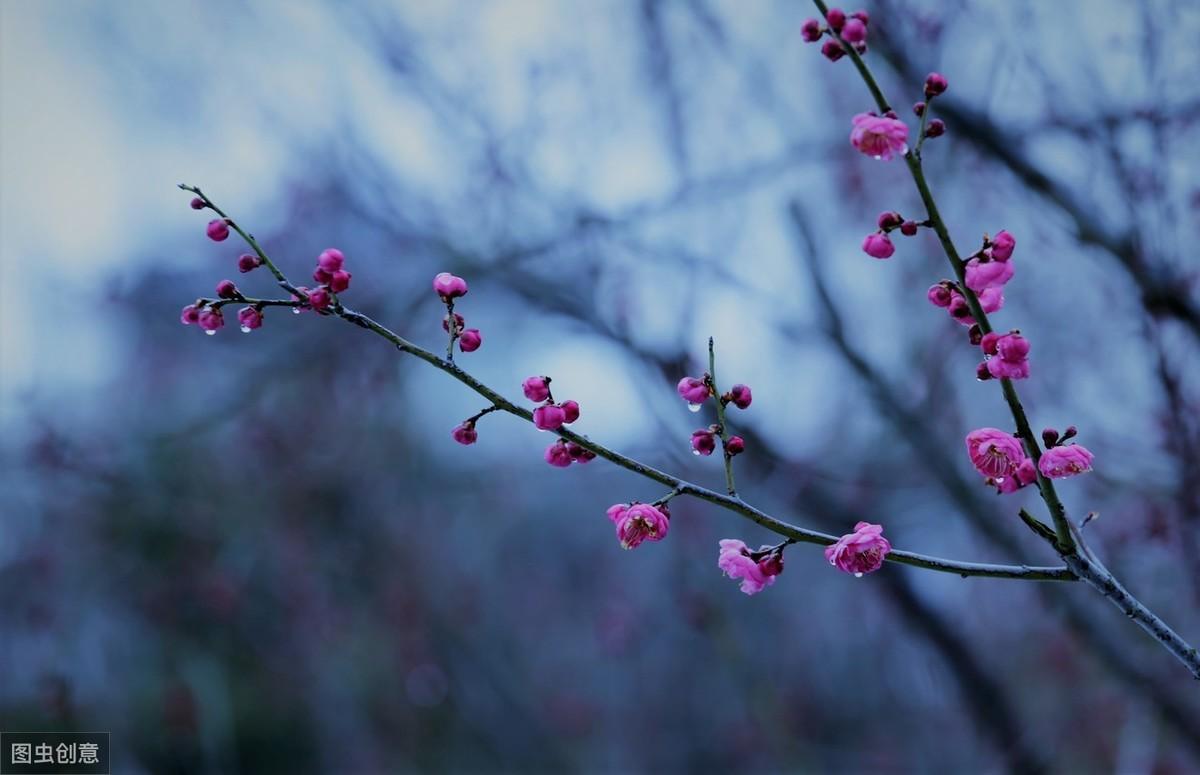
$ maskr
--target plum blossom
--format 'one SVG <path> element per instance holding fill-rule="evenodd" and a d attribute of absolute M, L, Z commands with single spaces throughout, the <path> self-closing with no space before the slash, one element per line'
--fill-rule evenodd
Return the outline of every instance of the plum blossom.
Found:
<path fill-rule="evenodd" d="M 886 234 L 878 233 L 873 233 L 866 236 L 862 244 L 862 250 L 869 255 L 878 259 L 885 259 L 891 257 L 895 251 L 894 245 Z"/>
<path fill-rule="evenodd" d="M 525 396 L 530 400 L 536 402 L 541 402 L 546 400 L 550 397 L 549 378 L 544 376 L 532 376 L 525 379 L 522 384 L 522 388 Z"/>
<path fill-rule="evenodd" d="M 1043 475 L 1053 479 L 1064 478 L 1091 471 L 1094 455 L 1083 446 L 1076 444 L 1065 446 L 1056 446 L 1046 450 L 1040 459 L 1038 466 Z"/>
<path fill-rule="evenodd" d="M 739 539 L 721 539 L 719 543 L 718 567 L 731 579 L 741 579 L 740 591 L 748 595 L 756 594 L 774 583 L 776 578 L 783 570 L 783 552 L 768 554 L 757 561 L 753 558 L 747 545 Z M 763 547 L 760 552 L 769 551 L 771 547 Z"/>
<path fill-rule="evenodd" d="M 263 315 L 260 309 L 252 306 L 248 306 L 239 310 L 237 315 L 240 328 L 243 332 L 248 333 L 261 327 L 263 322 Z"/>
<path fill-rule="evenodd" d="M 860 521 L 855 525 L 854 532 L 843 536 L 835 543 L 825 548 L 824 553 L 830 564 L 847 573 L 851 573 L 858 577 L 877 570 L 881 567 L 887 554 L 892 550 L 890 542 L 882 536 L 883 529 L 882 525 Z"/>
<path fill-rule="evenodd" d="M 705 379 L 690 377 L 682 378 L 676 387 L 679 394 L 683 399 L 691 404 L 701 404 L 710 397 L 711 391 Z"/>
<path fill-rule="evenodd" d="M 473 422 L 464 422 L 453 429 L 452 436 L 455 441 L 463 445 L 470 445 L 476 443 L 478 435 Z"/>
<path fill-rule="evenodd" d="M 972 463 L 981 474 L 998 481 L 1011 475 L 1017 470 L 1026 457 L 1024 450 L 1019 441 L 1011 434 L 995 428 L 982 428 L 973 431 L 966 436 L 967 451 Z"/>
<path fill-rule="evenodd" d="M 966 286 L 974 291 L 979 292 L 992 287 L 1001 287 L 1009 281 L 1014 276 L 1014 266 L 1011 262 L 995 260 L 984 261 L 979 258 L 973 258 L 966 263 Z"/>
<path fill-rule="evenodd" d="M 989 479 L 988 483 L 996 486 L 999 493 L 1008 494 L 1036 482 L 1037 474 L 1032 459 L 1026 458 L 1017 468 L 1012 476 L 1002 478 L 998 480 Z"/>
<path fill-rule="evenodd" d="M 468 353 L 476 350 L 482 345 L 482 337 L 479 330 L 473 328 L 463 331 L 459 336 L 458 341 L 461 352 Z"/>
<path fill-rule="evenodd" d="M 898 119 L 878 116 L 870 113 L 860 113 L 853 117 L 853 127 L 850 138 L 853 146 L 864 154 L 878 159 L 891 160 L 894 156 L 904 154 L 907 150 L 908 126 Z"/>
<path fill-rule="evenodd" d="M 988 252 L 993 259 L 1001 262 L 1008 261 L 1012 256 L 1015 246 L 1015 238 L 1005 230 L 1000 230 L 990 241 L 990 245 Z"/>
<path fill-rule="evenodd" d="M 443 272 L 436 275 L 433 281 L 433 287 L 436 293 L 446 302 L 465 295 L 468 291 L 468 287 L 465 280 L 448 272 Z"/>
<path fill-rule="evenodd" d="M 665 537 L 669 528 L 669 513 L 665 504 L 657 507 L 652 505 L 636 503 L 630 504 L 615 504 L 607 510 L 608 517 L 615 524 L 617 537 L 622 547 L 628 549 L 634 549 L 645 540 L 658 541 Z"/>
<path fill-rule="evenodd" d="M 211 220 L 206 227 L 206 233 L 208 237 L 214 241 L 223 241 L 228 238 L 230 233 L 228 224 L 225 219 L 220 218 Z"/>
<path fill-rule="evenodd" d="M 547 448 L 544 454 L 544 458 L 546 462 L 553 466 L 563 468 L 569 467 L 573 461 L 568 448 L 567 444 L 564 440 L 560 439 Z"/>
<path fill-rule="evenodd" d="M 554 431 L 559 429 L 562 425 L 566 423 L 566 414 L 562 407 L 554 404 L 547 404 L 536 408 L 533 412 L 533 422 L 538 429 L 544 431 Z"/>

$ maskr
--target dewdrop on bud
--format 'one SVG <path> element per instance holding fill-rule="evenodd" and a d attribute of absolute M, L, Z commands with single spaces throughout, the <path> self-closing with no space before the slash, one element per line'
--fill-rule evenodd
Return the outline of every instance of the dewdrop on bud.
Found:
<path fill-rule="evenodd" d="M 238 319 L 240 326 L 240 330 L 244 333 L 248 333 L 262 326 L 263 318 L 262 311 L 253 307 L 245 307 L 238 311 Z"/>
<path fill-rule="evenodd" d="M 699 411 L 700 405 L 711 396 L 711 389 L 703 378 L 685 377 L 677 385 L 677 391 L 682 398 L 688 402 L 690 411 L 695 412 Z"/>
<path fill-rule="evenodd" d="M 213 309 L 209 308 L 200 312 L 198 320 L 199 327 L 204 330 L 207 335 L 215 335 L 216 331 L 224 326 L 224 319 L 220 309 Z"/>

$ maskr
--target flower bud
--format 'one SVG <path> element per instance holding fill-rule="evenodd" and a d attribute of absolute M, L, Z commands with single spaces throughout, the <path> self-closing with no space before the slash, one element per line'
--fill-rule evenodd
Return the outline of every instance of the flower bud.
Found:
<path fill-rule="evenodd" d="M 481 332 L 477 329 L 472 328 L 462 331 L 458 339 L 458 343 L 461 351 L 465 353 L 473 352 L 481 346 L 482 342 Z"/>
<path fill-rule="evenodd" d="M 331 274 L 328 284 L 331 291 L 335 293 L 340 293 L 345 291 L 349 288 L 352 274 L 344 270 L 334 270 Z"/>
<path fill-rule="evenodd" d="M 195 210 L 199 210 L 203 209 L 207 206 L 202 199 L 197 196 L 190 201 L 190 205 L 191 209 Z"/>
<path fill-rule="evenodd" d="M 682 398 L 691 404 L 701 404 L 709 398 L 711 394 L 710 389 L 705 380 L 691 377 L 684 377 L 677 385 L 677 391 Z"/>
<path fill-rule="evenodd" d="M 846 21 L 846 15 L 840 8 L 830 8 L 826 14 L 826 20 L 830 27 L 835 31 L 840 31 L 843 27 Z"/>
<path fill-rule="evenodd" d="M 694 454 L 698 455 L 707 456 L 711 455 L 716 447 L 716 438 L 714 433 L 709 429 L 702 429 L 693 432 L 691 439 L 691 445 Z"/>
<path fill-rule="evenodd" d="M 976 371 L 976 376 L 979 381 L 986 381 L 993 378 L 989 369 L 988 362 L 985 360 L 978 365 Z"/>
<path fill-rule="evenodd" d="M 924 113 L 927 107 L 925 101 L 919 101 L 914 104 L 912 110 L 917 117 L 921 117 Z"/>
<path fill-rule="evenodd" d="M 262 262 L 258 256 L 250 254 L 243 254 L 238 259 L 237 266 L 240 273 L 247 273 L 260 266 Z"/>
<path fill-rule="evenodd" d="M 944 93 L 948 87 L 948 83 L 945 77 L 938 73 L 934 72 L 929 74 L 925 81 L 924 92 L 927 99 Z"/>
<path fill-rule="evenodd" d="M 758 561 L 758 566 L 764 576 L 771 577 L 779 575 L 783 572 L 784 564 L 783 551 L 769 553 Z"/>
<path fill-rule="evenodd" d="M 570 424 L 578 420 L 580 413 L 580 408 L 578 403 L 573 400 L 568 400 L 560 404 L 564 414 L 564 424 Z"/>
<path fill-rule="evenodd" d="M 981 338 L 979 343 L 983 351 L 986 355 L 993 356 L 997 354 L 997 345 L 1000 335 L 994 332 L 990 332 Z"/>
<path fill-rule="evenodd" d="M 851 18 L 846 21 L 841 31 L 841 35 L 846 41 L 856 45 L 864 43 L 867 35 L 867 27 L 860 20 Z"/>
<path fill-rule="evenodd" d="M 745 443 L 743 438 L 739 436 L 731 436 L 724 445 L 725 453 L 731 457 L 742 453 L 745 448 Z"/>
<path fill-rule="evenodd" d="M 199 321 L 200 313 L 200 309 L 193 305 L 189 305 L 182 308 L 180 318 L 180 322 L 185 325 L 190 325 L 195 324 Z"/>
<path fill-rule="evenodd" d="M 1015 240 L 1009 232 L 1002 230 L 994 236 L 990 242 L 990 254 L 992 258 L 998 261 L 1006 261 L 1010 259 L 1013 253 L 1015 246 Z"/>
<path fill-rule="evenodd" d="M 214 241 L 223 241 L 228 238 L 230 231 L 225 219 L 213 219 L 207 224 L 206 231 L 208 237 Z"/>
<path fill-rule="evenodd" d="M 199 327 L 209 334 L 213 334 L 224 325 L 223 315 L 220 309 L 206 308 L 199 313 L 198 322 Z"/>
<path fill-rule="evenodd" d="M 473 423 L 464 422 L 453 429 L 452 436 L 454 440 L 463 445 L 470 445 L 476 443 L 478 435 Z"/>
<path fill-rule="evenodd" d="M 433 283 L 433 288 L 445 302 L 465 295 L 468 291 L 467 282 L 461 278 L 446 272 L 442 272 L 435 276 Z"/>
<path fill-rule="evenodd" d="M 560 439 L 547 448 L 544 454 L 544 458 L 546 462 L 553 466 L 563 468 L 569 467 L 573 461 L 568 448 L 567 444 L 564 440 Z"/>
<path fill-rule="evenodd" d="M 926 129 L 925 136 L 929 138 L 935 138 L 943 135 L 946 129 L 944 121 L 940 119 L 935 119 L 930 121 Z"/>
<path fill-rule="evenodd" d="M 1064 442 L 1076 436 L 1077 434 L 1077 430 L 1076 426 L 1071 425 L 1066 428 L 1063 434 L 1061 441 Z"/>
<path fill-rule="evenodd" d="M 559 406 L 551 404 L 547 404 L 536 408 L 533 412 L 533 422 L 538 429 L 544 431 L 557 431 L 565 422 L 565 411 Z"/>
<path fill-rule="evenodd" d="M 344 256 L 342 252 L 335 248 L 328 248 L 318 255 L 318 266 L 327 272 L 332 273 L 342 269 L 344 262 Z"/>
<path fill-rule="evenodd" d="M 548 399 L 550 395 L 550 391 L 549 387 L 550 379 L 544 376 L 530 376 L 522 383 L 522 387 L 525 397 L 532 401 L 540 403 Z"/>
<path fill-rule="evenodd" d="M 852 12 L 848 18 L 860 20 L 864 25 L 869 25 L 869 16 L 867 12 L 863 10 Z"/>
<path fill-rule="evenodd" d="M 944 282 L 933 285 L 927 290 L 927 297 L 931 304 L 938 307 L 944 308 L 950 305 L 953 295 L 951 291 Z"/>
<path fill-rule="evenodd" d="M 226 299 L 235 299 L 240 295 L 236 285 L 230 279 L 225 279 L 216 284 L 216 293 L 219 298 Z"/>
<path fill-rule="evenodd" d="M 894 245 L 886 234 L 875 233 L 867 235 L 862 244 L 863 251 L 869 255 L 877 259 L 885 259 L 891 257 L 895 251 Z"/>
<path fill-rule="evenodd" d="M 892 211 L 885 211 L 878 216 L 877 223 L 879 229 L 886 232 L 898 227 L 903 223 L 904 219 L 900 213 Z"/>
<path fill-rule="evenodd" d="M 810 18 L 805 20 L 801 26 L 801 37 L 806 42 L 814 42 L 820 39 L 822 35 L 820 23 L 816 19 Z"/>
<path fill-rule="evenodd" d="M 838 41 L 831 39 L 825 42 L 821 49 L 822 55 L 832 62 L 836 62 L 844 56 L 846 52 Z"/>
<path fill-rule="evenodd" d="M 241 329 L 245 334 L 262 327 L 263 320 L 263 315 L 260 309 L 250 306 L 242 308 L 238 312 L 238 321 Z"/>
<path fill-rule="evenodd" d="M 1059 432 L 1053 428 L 1047 428 L 1042 431 L 1041 435 L 1044 446 L 1048 449 L 1056 446 L 1060 438 Z"/>
<path fill-rule="evenodd" d="M 981 327 L 977 324 L 973 324 L 968 330 L 968 338 L 971 345 L 980 345 L 984 336 Z"/>
<path fill-rule="evenodd" d="M 901 233 L 906 236 L 914 236 L 918 230 L 918 224 L 912 220 L 905 220 L 900 226 Z"/>
<path fill-rule="evenodd" d="M 332 302 L 332 298 L 329 292 L 322 288 L 318 288 L 308 293 L 308 301 L 310 306 L 315 310 L 320 311 L 329 307 Z"/>
<path fill-rule="evenodd" d="M 749 386 L 740 383 L 734 385 L 727 394 L 728 400 L 740 409 L 746 409 L 752 404 L 752 392 Z"/>
<path fill-rule="evenodd" d="M 312 276 L 314 282 L 320 284 L 329 284 L 332 278 L 331 273 L 319 266 L 314 269 Z"/>

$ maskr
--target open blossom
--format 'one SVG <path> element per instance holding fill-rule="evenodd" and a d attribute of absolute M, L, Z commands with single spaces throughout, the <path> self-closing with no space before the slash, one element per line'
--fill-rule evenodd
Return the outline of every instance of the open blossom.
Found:
<path fill-rule="evenodd" d="M 989 484 L 995 485 L 999 493 L 1007 494 L 1034 483 L 1037 478 L 1036 471 L 1032 459 L 1027 458 L 1017 467 L 1012 476 L 1004 477 L 999 480 L 989 480 Z"/>
<path fill-rule="evenodd" d="M 608 517 L 615 524 L 617 537 L 623 548 L 634 549 L 645 540 L 658 541 L 665 537 L 669 528 L 669 513 L 665 505 L 658 508 L 649 504 L 635 503 L 633 504 L 615 504 L 607 510 Z"/>
<path fill-rule="evenodd" d="M 467 282 L 462 278 L 454 275 L 448 272 L 443 272 L 436 275 L 433 281 L 433 288 L 445 302 L 465 295 L 468 291 Z"/>
<path fill-rule="evenodd" d="M 681 379 L 677 386 L 677 391 L 682 398 L 692 404 L 700 404 L 707 400 L 711 394 L 710 389 L 705 380 L 692 377 L 686 377 Z"/>
<path fill-rule="evenodd" d="M 1005 262 L 1012 256 L 1015 246 L 1015 239 L 1008 231 L 1001 230 L 991 239 L 990 244 L 989 253 L 994 260 Z"/>
<path fill-rule="evenodd" d="M 525 396 L 530 400 L 536 402 L 541 402 L 546 400 L 550 397 L 549 378 L 542 376 L 530 376 L 522 384 L 522 388 Z"/>
<path fill-rule="evenodd" d="M 1014 276 L 1014 265 L 1010 262 L 997 260 L 983 261 L 977 257 L 967 262 L 966 267 L 966 286 L 977 293 L 989 288 L 1001 287 L 1009 281 Z"/>
<path fill-rule="evenodd" d="M 721 539 L 719 543 L 718 567 L 731 579 L 741 579 L 740 591 L 748 595 L 756 594 L 775 582 L 775 577 L 783 570 L 782 554 L 768 555 L 757 561 L 752 558 L 748 546 L 742 541 L 735 539 Z"/>
<path fill-rule="evenodd" d="M 850 138 L 853 146 L 862 153 L 879 159 L 890 160 L 896 155 L 906 153 L 907 147 L 908 126 L 897 119 L 879 116 L 868 113 L 860 113 L 853 117 L 853 127 Z"/>
<path fill-rule="evenodd" d="M 876 233 L 871 233 L 865 238 L 862 244 L 862 250 L 869 255 L 878 259 L 885 259 L 891 257 L 895 251 L 894 245 L 886 234 Z"/>
<path fill-rule="evenodd" d="M 1087 472 L 1092 470 L 1093 454 L 1085 448 L 1077 444 L 1072 444 L 1068 446 L 1057 446 L 1049 449 L 1040 457 L 1039 468 L 1042 474 L 1049 478 L 1064 478 Z"/>
<path fill-rule="evenodd" d="M 860 521 L 855 526 L 854 532 L 843 536 L 834 544 L 826 547 L 824 552 L 827 560 L 841 571 L 859 576 L 878 570 L 882 565 L 886 556 L 892 549 L 890 542 L 882 536 L 883 526 Z"/>
<path fill-rule="evenodd" d="M 1011 434 L 995 428 L 982 428 L 973 431 L 966 436 L 967 450 L 972 463 L 982 475 L 998 480 L 1008 477 L 1016 471 L 1026 458 L 1025 452 L 1019 441 Z"/>

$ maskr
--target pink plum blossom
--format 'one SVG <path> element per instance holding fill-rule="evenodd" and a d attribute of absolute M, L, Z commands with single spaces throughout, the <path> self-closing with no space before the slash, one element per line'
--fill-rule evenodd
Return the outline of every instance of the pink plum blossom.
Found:
<path fill-rule="evenodd" d="M 329 248 L 321 252 L 318 257 L 318 264 L 319 268 L 327 272 L 332 273 L 342 269 L 344 262 L 344 256 L 342 252 L 335 248 Z"/>
<path fill-rule="evenodd" d="M 464 331 L 459 335 L 458 343 L 462 352 L 467 353 L 475 351 L 481 346 L 482 342 L 481 332 L 477 329 L 472 328 Z"/>
<path fill-rule="evenodd" d="M 809 18 L 804 21 L 801 26 L 801 37 L 806 42 L 814 42 L 820 39 L 822 32 L 820 23 L 815 18 Z"/>
<path fill-rule="evenodd" d="M 727 394 L 729 402 L 741 409 L 746 409 L 752 404 L 752 392 L 750 387 L 740 383 L 732 386 Z"/>
<path fill-rule="evenodd" d="M 261 328 L 263 321 L 263 315 L 260 309 L 251 306 L 247 306 L 239 310 L 237 315 L 240 328 L 243 332 L 247 332 Z"/>
<path fill-rule="evenodd" d="M 937 96 L 945 92 L 948 87 L 947 79 L 941 73 L 933 72 L 928 75 L 925 82 L 924 92 L 927 99 Z"/>
<path fill-rule="evenodd" d="M 568 400 L 559 405 L 564 413 L 564 424 L 570 424 L 578 420 L 580 413 L 580 408 L 578 403 L 573 400 Z"/>
<path fill-rule="evenodd" d="M 739 539 L 721 539 L 719 545 L 718 566 L 729 578 L 741 580 L 740 590 L 747 595 L 756 594 L 774 583 L 777 575 L 782 572 L 782 555 L 778 555 L 778 560 L 768 560 L 775 555 L 769 555 L 758 561 L 754 560 L 747 545 Z"/>
<path fill-rule="evenodd" d="M 526 378 L 522 384 L 523 392 L 527 399 L 536 402 L 541 402 L 546 400 L 550 397 L 549 378 L 542 376 L 533 376 Z"/>
<path fill-rule="evenodd" d="M 830 564 L 845 572 L 858 576 L 878 570 L 882 565 L 886 556 L 892 549 L 890 542 L 882 536 L 883 526 L 860 521 L 855 526 L 854 532 L 843 536 L 835 543 L 825 548 L 824 553 Z"/>
<path fill-rule="evenodd" d="M 821 54 L 834 63 L 845 56 L 845 50 L 838 41 L 831 39 L 822 44 Z"/>
<path fill-rule="evenodd" d="M 569 467 L 573 461 L 566 443 L 564 440 L 560 439 L 548 447 L 543 455 L 546 462 L 553 466 L 563 468 Z"/>
<path fill-rule="evenodd" d="M 535 425 L 539 430 L 546 431 L 554 431 L 559 429 L 566 421 L 566 414 L 562 407 L 552 404 L 540 406 L 533 411 L 533 420 Z"/>
<path fill-rule="evenodd" d="M 691 444 L 694 454 L 705 456 L 711 455 L 716 448 L 715 433 L 710 429 L 702 429 L 693 432 L 691 439 Z"/>
<path fill-rule="evenodd" d="M 885 259 L 891 257 L 895 251 L 894 245 L 886 234 L 877 233 L 873 233 L 864 238 L 862 245 L 862 250 L 869 255 L 877 259 Z"/>
<path fill-rule="evenodd" d="M 213 219 L 207 224 L 206 231 L 207 236 L 214 241 L 223 241 L 228 238 L 230 233 L 228 225 L 225 219 Z"/>
<path fill-rule="evenodd" d="M 234 282 L 225 278 L 217 284 L 215 290 L 217 297 L 224 299 L 233 299 L 240 295 L 238 290 Z"/>
<path fill-rule="evenodd" d="M 841 31 L 842 37 L 848 42 L 852 44 L 860 44 L 865 42 L 867 35 L 867 27 L 863 22 L 857 19 L 848 19 L 845 23 Z"/>
<path fill-rule="evenodd" d="M 460 444 L 465 445 L 475 444 L 478 438 L 478 434 L 473 423 L 464 422 L 453 429 L 452 434 L 453 439 Z"/>
<path fill-rule="evenodd" d="M 1015 246 L 1015 240 L 1010 233 L 1004 230 L 1000 230 L 991 240 L 989 251 L 991 257 L 995 260 L 1003 262 L 1009 260 L 1013 253 Z"/>
<path fill-rule="evenodd" d="M 1013 474 L 1026 458 L 1025 452 L 1020 442 L 1011 434 L 995 428 L 982 428 L 973 431 L 966 436 L 967 450 L 972 463 L 981 474 L 998 481 Z"/>
<path fill-rule="evenodd" d="M 436 275 L 433 281 L 433 288 L 444 301 L 448 301 L 466 295 L 468 288 L 466 281 L 462 278 L 454 275 L 448 272 L 443 272 Z"/>
<path fill-rule="evenodd" d="M 992 287 L 1001 287 L 1009 281 L 1014 275 L 1014 265 L 1010 262 L 997 260 L 983 261 L 977 257 L 967 262 L 966 269 L 966 286 L 974 291 L 979 292 Z"/>
<path fill-rule="evenodd" d="M 853 146 L 864 154 L 878 159 L 891 160 L 896 155 L 904 154 L 907 150 L 908 126 L 897 119 L 879 116 L 868 113 L 860 113 L 853 117 L 853 128 L 850 138 Z"/>
<path fill-rule="evenodd" d="M 932 285 L 927 292 L 927 297 L 932 305 L 943 308 L 949 307 L 953 297 L 951 290 L 945 282 Z"/>
<path fill-rule="evenodd" d="M 198 323 L 200 316 L 200 310 L 194 305 L 189 305 L 182 308 L 180 318 L 180 322 L 185 325 L 190 325 Z"/>
<path fill-rule="evenodd" d="M 616 535 L 622 547 L 628 549 L 634 549 L 645 540 L 658 541 L 665 537 L 669 528 L 669 514 L 665 506 L 657 507 L 649 504 L 635 503 L 628 506 L 621 504 L 612 507 L 608 510 L 609 516 L 616 523 Z M 614 510 L 621 506 L 614 519 Z"/>
<path fill-rule="evenodd" d="M 680 396 L 686 401 L 692 404 L 701 404 L 709 398 L 711 394 L 710 388 L 704 379 L 689 377 L 682 378 L 677 386 L 677 390 Z"/>
<path fill-rule="evenodd" d="M 989 480 L 989 484 L 994 484 L 1000 494 L 1007 494 L 1034 483 L 1037 477 L 1035 467 L 1031 458 L 1026 458 L 1011 476 L 996 480 Z"/>
<path fill-rule="evenodd" d="M 223 312 L 219 309 L 206 308 L 200 312 L 197 321 L 200 328 L 210 334 L 214 333 L 224 325 Z"/>
<path fill-rule="evenodd" d="M 240 273 L 248 273 L 262 264 L 261 260 L 258 256 L 250 254 L 243 254 L 238 259 L 237 265 Z"/>
<path fill-rule="evenodd" d="M 1073 444 L 1066 446 L 1056 446 L 1045 451 L 1039 462 L 1039 469 L 1044 476 L 1054 479 L 1064 478 L 1091 471 L 1094 457 L 1090 451 L 1078 444 Z"/>
<path fill-rule="evenodd" d="M 334 270 L 331 274 L 327 282 L 330 290 L 337 294 L 345 291 L 349 288 L 352 276 L 350 272 L 343 270 Z"/>
<path fill-rule="evenodd" d="M 745 443 L 743 438 L 735 435 L 730 437 L 728 441 L 725 443 L 724 448 L 727 454 L 732 457 L 742 453 L 745 448 Z"/>

